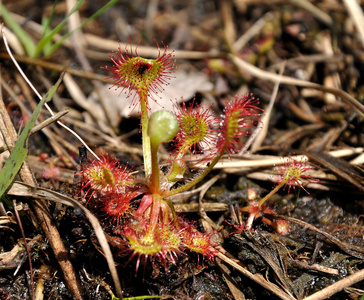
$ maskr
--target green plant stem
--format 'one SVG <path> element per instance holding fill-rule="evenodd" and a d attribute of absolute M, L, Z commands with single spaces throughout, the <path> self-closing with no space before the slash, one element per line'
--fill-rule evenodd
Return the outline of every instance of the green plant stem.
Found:
<path fill-rule="evenodd" d="M 201 181 L 213 168 L 221 158 L 226 148 L 224 147 L 220 153 L 215 157 L 203 172 L 198 175 L 190 181 L 184 185 L 181 186 L 175 189 L 169 191 L 164 194 L 166 198 L 180 193 L 185 191 L 191 188 Z"/>
<path fill-rule="evenodd" d="M 156 194 L 160 194 L 160 176 L 159 159 L 158 155 L 159 143 L 158 145 L 154 145 L 154 143 L 151 143 L 151 163 L 152 167 L 151 180 L 151 187 L 150 185 L 151 192 Z"/>
<path fill-rule="evenodd" d="M 186 164 L 184 158 L 184 157 L 186 153 L 186 150 L 183 148 L 179 150 L 179 151 L 174 158 L 172 164 L 171 168 L 169 171 L 167 178 L 168 180 L 173 182 L 177 181 L 178 177 L 176 176 L 182 175 L 185 173 L 186 169 Z"/>
<path fill-rule="evenodd" d="M 273 190 L 260 200 L 258 206 L 259 204 L 259 208 L 272 196 L 286 183 L 286 181 L 282 181 L 279 185 L 276 186 Z"/>
<path fill-rule="evenodd" d="M 150 139 L 148 135 L 148 117 L 147 98 L 148 94 L 147 93 L 147 88 L 144 92 L 144 90 L 139 92 L 139 94 L 141 105 L 141 118 L 142 134 L 142 138 L 143 156 L 145 173 L 145 177 L 148 178 L 150 177 L 152 173 L 152 169 L 151 148 Z"/>

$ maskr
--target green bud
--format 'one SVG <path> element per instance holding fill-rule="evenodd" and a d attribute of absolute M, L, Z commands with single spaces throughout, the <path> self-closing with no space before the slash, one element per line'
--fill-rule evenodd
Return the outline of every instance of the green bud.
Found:
<path fill-rule="evenodd" d="M 170 141 L 177 134 L 179 126 L 176 118 L 174 114 L 167 111 L 161 110 L 152 114 L 149 121 L 148 128 L 148 134 L 150 138 L 152 146 L 157 146 L 162 143 Z"/>

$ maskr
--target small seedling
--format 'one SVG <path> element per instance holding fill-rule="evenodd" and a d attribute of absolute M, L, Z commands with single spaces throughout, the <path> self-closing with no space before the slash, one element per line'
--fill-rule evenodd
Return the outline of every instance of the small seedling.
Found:
<path fill-rule="evenodd" d="M 315 168 L 315 166 L 311 165 L 310 166 L 306 160 L 299 160 L 289 157 L 286 163 L 277 167 L 279 174 L 276 184 L 272 191 L 259 200 L 256 199 L 256 195 L 249 198 L 249 205 L 240 209 L 241 213 L 250 213 L 244 228 L 245 229 L 252 229 L 253 221 L 259 217 L 261 217 L 263 222 L 273 227 L 277 233 L 284 235 L 289 232 L 289 223 L 284 220 L 278 220 L 272 221 L 264 217 L 264 214 L 275 214 L 275 211 L 265 205 L 268 200 L 283 187 L 284 188 L 288 186 L 288 194 L 291 189 L 295 190 L 297 186 L 299 187 L 309 194 L 302 184 L 306 183 L 316 183 L 320 181 L 304 173 Z"/>

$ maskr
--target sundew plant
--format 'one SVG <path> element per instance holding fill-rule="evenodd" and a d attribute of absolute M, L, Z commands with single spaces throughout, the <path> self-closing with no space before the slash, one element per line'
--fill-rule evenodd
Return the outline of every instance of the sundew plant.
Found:
<path fill-rule="evenodd" d="M 123 90 L 133 99 L 132 106 L 141 111 L 141 126 L 144 166 L 145 173 L 143 177 L 136 177 L 127 165 L 121 165 L 118 160 L 106 154 L 83 165 L 81 173 L 84 179 L 82 189 L 86 198 L 94 196 L 102 213 L 117 229 L 117 233 L 123 237 L 129 257 L 129 261 L 136 257 L 136 268 L 147 260 L 158 261 L 166 267 L 168 261 L 175 263 L 181 253 L 191 251 L 202 255 L 208 259 L 213 259 L 216 252 L 210 235 L 198 231 L 194 224 L 176 214 L 172 202 L 173 196 L 188 190 L 205 178 L 225 153 L 229 156 L 239 151 L 243 146 L 242 138 L 250 135 L 259 123 L 262 110 L 258 107 L 259 101 L 250 94 L 234 97 L 228 102 L 219 118 L 215 117 L 210 108 L 204 108 L 194 102 L 190 105 L 175 106 L 173 113 L 162 109 L 151 114 L 149 102 L 159 100 L 159 93 L 163 93 L 163 86 L 173 80 L 174 60 L 173 52 L 168 52 L 168 47 L 164 45 L 163 51 L 158 45 L 159 53 L 157 59 L 146 59 L 138 56 L 137 50 L 128 45 L 124 50 L 119 47 L 119 51 L 111 53 L 112 66 L 105 67 L 112 75 L 114 85 Z M 161 169 L 158 154 L 160 145 L 171 141 L 175 145 L 167 170 Z M 187 160 L 192 152 L 201 154 L 202 158 L 199 165 L 205 165 L 187 180 L 182 180 L 188 170 Z M 241 210 L 242 214 L 249 212 L 251 223 L 265 208 L 265 201 L 255 201 L 248 207 Z M 295 175 L 294 179 L 283 176 L 279 186 L 290 185 L 295 179 L 299 183 L 300 172 L 289 171 Z M 300 164 L 290 166 L 302 169 Z"/>

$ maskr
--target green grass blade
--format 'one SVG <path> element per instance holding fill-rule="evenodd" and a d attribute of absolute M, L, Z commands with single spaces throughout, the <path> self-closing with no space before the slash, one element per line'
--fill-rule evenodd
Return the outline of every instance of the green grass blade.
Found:
<path fill-rule="evenodd" d="M 55 35 L 63 28 L 66 23 L 68 19 L 74 12 L 78 10 L 81 5 L 84 1 L 85 0 L 78 0 L 74 7 L 72 9 L 62 21 L 51 31 L 47 34 L 43 36 L 36 47 L 35 51 L 34 56 L 33 58 L 37 58 L 42 52 L 45 46 L 50 43 Z"/>
<path fill-rule="evenodd" d="M 70 32 L 63 36 L 60 40 L 55 43 L 49 48 L 45 54 L 46 57 L 49 56 L 61 46 L 63 42 L 77 30 L 81 29 L 82 28 L 89 22 L 97 18 L 110 8 L 116 4 L 119 0 L 111 0 L 91 16 L 81 23 L 81 25 L 71 32 Z"/>
<path fill-rule="evenodd" d="M 49 17 L 45 17 L 45 15 L 42 19 L 42 23 L 43 31 L 41 40 L 49 34 L 52 30 L 51 26 L 51 22 L 55 14 L 56 7 L 59 1 L 60 0 L 55 0 L 52 7 L 51 13 L 50 13 Z M 42 51 L 43 51 L 44 54 L 48 48 L 51 47 L 52 43 L 51 39 L 49 42 L 45 44 Z"/>
<path fill-rule="evenodd" d="M 28 56 L 33 57 L 36 48 L 35 44 L 28 34 L 15 22 L 11 16 L 10 12 L 5 8 L 3 4 L 0 3 L 0 14 L 3 18 L 8 26 L 12 29 L 21 42 Z"/>
<path fill-rule="evenodd" d="M 53 19 L 55 12 L 56 7 L 59 1 L 60 0 L 55 0 L 53 4 L 51 13 L 50 13 L 49 17 L 45 18 L 45 16 L 42 20 L 42 24 L 43 30 L 42 38 L 44 38 L 51 30 L 51 20 Z"/>
<path fill-rule="evenodd" d="M 43 31 L 43 35 L 41 36 L 45 36 L 51 32 L 51 28 L 47 25 L 49 22 L 50 18 L 44 18 L 42 21 Z M 42 52 L 44 53 L 52 46 L 52 42 L 50 39 L 50 41 L 44 44 L 43 47 Z"/>
<path fill-rule="evenodd" d="M 0 198 L 6 191 L 13 181 L 16 175 L 20 169 L 27 155 L 27 145 L 29 133 L 33 127 L 35 123 L 41 109 L 45 102 L 49 101 L 52 98 L 61 82 L 63 77 L 62 74 L 60 78 L 57 82 L 48 92 L 42 99 L 37 106 L 28 122 L 23 130 L 16 143 L 14 148 L 4 166 L 0 173 Z"/>

